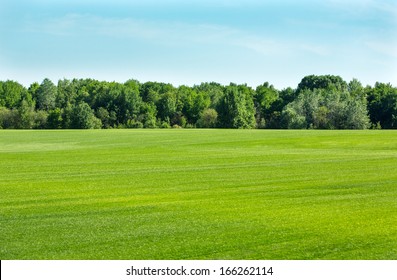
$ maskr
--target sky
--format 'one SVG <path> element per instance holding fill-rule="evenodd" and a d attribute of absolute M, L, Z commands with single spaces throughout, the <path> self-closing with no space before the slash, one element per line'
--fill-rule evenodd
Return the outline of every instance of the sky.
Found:
<path fill-rule="evenodd" d="M 48 77 L 56 83 L 59 79 L 86 78 L 123 82 L 129 79 L 136 79 L 142 82 L 154 81 L 171 83 L 175 85 L 191 85 L 214 81 L 222 84 L 243 83 L 255 87 L 267 81 L 279 89 L 290 87 L 295 88 L 305 75 L 338 75 L 347 81 L 356 78 L 365 85 L 374 85 L 375 81 L 391 83 L 397 87 L 397 0 L 303 0 L 299 1 L 283 0 L 161 0 L 128 1 L 124 0 L 2 0 L 0 7 L 0 80 L 15 80 L 27 86 Z"/>

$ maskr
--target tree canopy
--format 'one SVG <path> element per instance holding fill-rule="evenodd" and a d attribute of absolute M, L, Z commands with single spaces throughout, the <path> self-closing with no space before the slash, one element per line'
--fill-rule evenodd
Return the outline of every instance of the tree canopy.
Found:
<path fill-rule="evenodd" d="M 100 81 L 92 79 L 62 79 L 55 83 L 48 79 L 33 83 L 27 88 L 15 81 L 0 81 L 0 128 L 25 129 L 62 129 L 119 128 L 163 128 L 176 127 L 264 129 L 268 128 L 297 129 L 357 129 L 376 128 L 397 129 L 397 88 L 389 84 L 377 83 L 373 86 L 364 86 L 356 79 L 346 83 L 340 76 L 326 75 L 321 76 L 311 75 L 303 78 L 296 89 L 290 88 L 279 90 L 268 82 L 253 88 L 245 84 L 236 84 L 222 85 L 214 82 L 191 86 L 184 86 L 175 87 L 171 84 L 155 82 L 142 83 L 132 79 L 124 83 Z"/>

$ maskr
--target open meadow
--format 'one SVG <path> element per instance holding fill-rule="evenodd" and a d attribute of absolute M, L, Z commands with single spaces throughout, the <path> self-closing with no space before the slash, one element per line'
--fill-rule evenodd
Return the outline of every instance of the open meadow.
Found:
<path fill-rule="evenodd" d="M 193 130 L 183 129 L 147 130 L 82 130 L 26 131 L 0 130 L 0 259 L 290 259 L 397 259 L 397 131 L 231 130 Z"/>

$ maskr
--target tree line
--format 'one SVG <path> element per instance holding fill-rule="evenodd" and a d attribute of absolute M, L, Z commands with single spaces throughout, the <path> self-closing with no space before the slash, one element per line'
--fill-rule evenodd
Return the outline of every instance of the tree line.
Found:
<path fill-rule="evenodd" d="M 278 90 L 267 82 L 255 88 L 250 87 L 245 84 L 235 84 L 223 85 L 214 82 L 191 86 L 183 86 L 175 87 L 169 83 L 151 82 L 141 83 L 136 80 L 129 80 L 124 83 L 100 81 L 92 79 L 62 79 L 56 84 L 45 78 L 40 84 L 36 82 L 27 88 L 15 81 L 0 81 L 0 129 L 55 129 L 128 128 L 232 128 L 289 129 L 359 129 L 376 128 L 393 129 L 397 128 L 397 88 L 390 84 L 380 83 L 365 87 L 356 79 L 346 83 L 340 76 L 326 75 L 318 76 L 312 75 L 304 77 L 295 89 L 289 88 Z"/>

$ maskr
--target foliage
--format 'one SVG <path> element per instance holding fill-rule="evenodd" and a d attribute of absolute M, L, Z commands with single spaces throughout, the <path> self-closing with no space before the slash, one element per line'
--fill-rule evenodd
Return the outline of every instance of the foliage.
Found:
<path fill-rule="evenodd" d="M 307 90 L 322 89 L 329 90 L 333 90 L 341 92 L 346 91 L 346 90 L 348 86 L 346 82 L 339 76 L 328 75 L 318 76 L 314 75 L 310 75 L 303 78 L 301 82 L 300 82 L 298 86 L 297 91 L 298 94 L 303 91 Z"/>
<path fill-rule="evenodd" d="M 253 97 L 254 99 L 255 110 L 256 110 L 255 116 L 258 127 L 264 128 L 265 124 L 260 125 L 262 121 L 269 120 L 273 111 L 272 105 L 278 100 L 279 94 L 277 90 L 267 82 L 257 87 Z"/>
<path fill-rule="evenodd" d="M 7 80 L 9 81 L 1 82 L 0 80 L 0 107 L 5 107 L 11 109 L 19 107 L 23 98 L 26 94 L 27 90 L 20 84 L 16 82 Z"/>
<path fill-rule="evenodd" d="M 244 85 L 238 86 L 234 84 L 231 84 L 225 88 L 225 92 L 223 96 L 219 102 L 217 107 L 218 117 L 218 121 L 219 127 L 226 128 L 254 128 L 255 126 L 254 106 L 252 96 L 252 89 Z"/>
<path fill-rule="evenodd" d="M 5 129 L 13 129 L 18 128 L 18 114 L 17 110 L 13 109 L 6 108 L 4 107 L 0 107 L 0 128 Z"/>
<path fill-rule="evenodd" d="M 375 124 L 379 123 L 382 128 L 389 129 L 397 129 L 397 88 L 392 87 L 391 84 L 377 83 L 374 88 L 366 88 L 366 92 L 368 97 L 368 107 L 370 118 L 372 123 Z"/>
<path fill-rule="evenodd" d="M 77 129 L 90 129 L 101 128 L 102 124 L 100 119 L 96 118 L 93 111 L 87 103 L 83 102 L 81 102 L 73 107 L 71 122 L 71 127 Z"/>
<path fill-rule="evenodd" d="M 50 111 L 48 115 L 47 122 L 48 125 L 47 128 L 54 129 L 58 129 L 62 128 L 63 121 L 62 112 L 60 108 L 56 108 L 56 109 Z"/>
<path fill-rule="evenodd" d="M 212 128 L 216 127 L 217 122 L 218 114 L 215 109 L 210 108 L 206 108 L 202 113 L 197 123 L 198 127 L 205 128 Z"/>
<path fill-rule="evenodd" d="M 132 79 L 124 83 L 100 81 L 92 79 L 62 79 L 55 85 L 50 79 L 44 79 L 41 84 L 34 82 L 27 89 L 16 81 L 0 81 L 1 128 L 17 128 L 32 129 L 36 128 L 59 129 L 82 128 L 156 128 L 177 126 L 181 127 L 224 128 L 262 128 L 275 129 L 284 128 L 307 129 L 355 129 L 378 128 L 393 129 L 397 128 L 397 89 L 390 84 L 376 83 L 374 87 L 368 86 L 364 87 L 356 78 L 347 83 L 340 76 L 326 75 L 321 76 L 311 75 L 303 78 L 296 89 L 289 88 L 278 90 L 267 81 L 254 89 L 244 84 L 231 84 L 226 86 L 216 83 L 203 83 L 190 87 L 185 85 L 177 87 L 167 83 L 151 82 L 142 83 Z"/>
<path fill-rule="evenodd" d="M 305 90 L 301 92 L 295 100 L 286 106 L 282 113 L 282 123 L 284 128 L 306 129 L 310 128 L 319 129 L 365 129 L 369 127 L 369 119 L 367 113 L 366 105 L 365 101 L 357 96 L 355 97 L 350 96 L 349 92 L 340 92 L 329 89 L 316 89 L 314 90 Z"/>
<path fill-rule="evenodd" d="M 33 96 L 36 102 L 36 109 L 49 111 L 55 108 L 55 104 L 57 92 L 57 88 L 53 83 L 52 81 L 46 78 L 43 81 L 40 85 L 37 90 L 34 91 L 34 96 Z"/>

